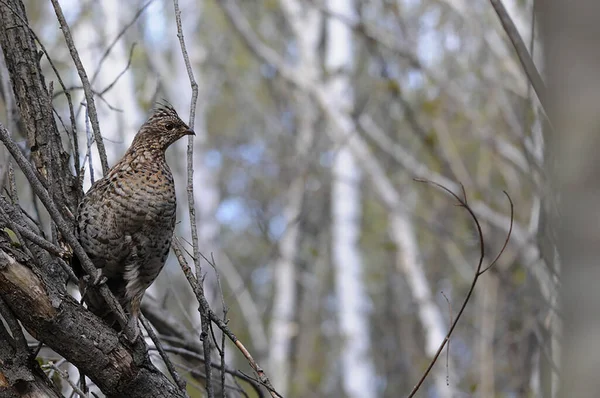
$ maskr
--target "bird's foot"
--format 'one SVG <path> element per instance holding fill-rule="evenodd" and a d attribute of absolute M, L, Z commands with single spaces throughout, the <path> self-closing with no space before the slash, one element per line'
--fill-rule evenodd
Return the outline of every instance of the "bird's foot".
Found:
<path fill-rule="evenodd" d="M 103 275 L 102 270 L 103 269 L 98 269 L 96 275 L 93 276 L 93 280 L 90 275 L 87 275 L 83 276 L 83 279 L 86 284 L 87 285 L 96 287 L 101 285 L 105 283 L 108 279 L 107 277 Z"/>
<path fill-rule="evenodd" d="M 137 317 L 135 316 L 130 316 L 129 320 L 124 331 L 124 333 L 127 338 L 131 344 L 133 344 L 137 341 L 140 336 L 140 330 Z"/>
<path fill-rule="evenodd" d="M 84 275 L 82 279 L 84 283 L 80 284 L 81 296 L 81 303 L 83 303 L 85 297 L 90 286 L 94 287 L 98 287 L 107 282 L 108 278 L 102 274 L 102 269 L 98 269 L 93 281 L 91 275 Z"/>
<path fill-rule="evenodd" d="M 103 275 L 102 269 L 98 269 L 97 272 L 97 273 L 92 283 L 93 286 L 99 286 L 105 283 L 108 279 L 107 277 Z"/>

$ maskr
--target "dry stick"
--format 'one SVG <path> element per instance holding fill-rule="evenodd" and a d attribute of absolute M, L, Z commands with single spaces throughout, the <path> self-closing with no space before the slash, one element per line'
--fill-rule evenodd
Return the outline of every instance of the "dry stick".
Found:
<path fill-rule="evenodd" d="M 228 323 L 227 316 L 228 310 L 229 310 L 226 304 L 224 296 L 221 282 L 220 278 L 220 274 L 217 269 L 213 254 L 211 252 L 211 257 L 210 261 L 205 255 L 201 254 L 207 263 L 212 267 L 214 271 L 216 276 L 217 288 L 220 294 L 221 299 L 221 303 L 223 311 L 223 321 L 226 325 Z M 224 397 L 225 385 L 225 373 L 223 370 L 225 367 L 225 335 L 222 331 L 221 342 L 221 347 L 220 349 L 213 331 L 211 322 L 211 331 L 213 340 L 218 351 L 220 356 L 221 362 L 221 384 L 223 395 Z"/>
<path fill-rule="evenodd" d="M 226 323 L 228 322 L 227 318 L 228 310 L 229 310 L 225 300 L 219 273 L 216 267 L 214 257 L 211 252 L 211 260 L 209 263 L 214 270 L 216 275 L 217 286 L 220 293 L 223 312 L 223 322 Z M 224 398 L 225 396 L 225 374 L 224 370 L 225 366 L 225 333 L 222 332 L 221 341 L 221 348 L 220 352 L 221 362 L 221 385 Z"/>
<path fill-rule="evenodd" d="M 236 346 L 244 356 L 257 375 L 261 384 L 266 387 L 270 394 L 274 398 L 283 398 L 274 388 L 268 377 L 243 344 L 230 329 L 227 324 L 216 315 L 209 307 L 206 299 L 203 294 L 199 294 L 198 283 L 183 255 L 182 249 L 179 242 L 175 237 L 172 247 L 178 261 L 189 283 L 192 288 L 201 307 L 206 306 L 211 321 L 215 323 Z M 207 334 L 204 339 L 208 339 Z"/>
<path fill-rule="evenodd" d="M 96 70 L 93 75 L 91 80 L 92 84 L 98 76 L 102 65 L 107 58 L 110 53 L 117 43 L 124 35 L 129 28 L 134 24 L 145 10 L 154 0 L 149 0 L 138 10 L 129 23 L 125 25 L 109 45 L 101 57 L 96 68 Z"/>
<path fill-rule="evenodd" d="M 448 387 L 449 385 L 449 367 L 450 345 L 450 340 L 448 340 L 448 346 L 446 352 L 446 383 Z M 450 326 L 451 326 L 453 322 L 452 311 L 452 307 L 448 298 L 444 293 L 443 290 L 441 293 L 447 302 L 448 306 L 449 316 L 449 322 Z"/>
<path fill-rule="evenodd" d="M 191 230 L 192 244 L 194 257 L 193 259 L 196 273 L 196 277 L 200 282 L 202 279 L 201 274 L 200 255 L 195 213 L 195 202 L 193 182 L 193 151 L 194 135 L 188 136 L 187 159 L 187 189 Z M 198 94 L 198 85 L 195 79 L 187 51 L 181 20 L 181 13 L 179 7 L 178 0 L 173 0 L 177 27 L 177 34 L 189 79 L 192 90 L 192 97 L 190 107 L 189 127 L 193 130 L 195 121 L 195 111 Z"/>
<path fill-rule="evenodd" d="M 88 161 L 88 166 L 90 177 L 91 184 L 94 184 L 95 180 L 94 175 L 93 163 L 93 159 L 91 149 L 93 142 L 93 138 L 90 129 L 88 113 L 88 109 L 89 108 L 85 107 L 86 110 L 85 114 L 85 118 L 86 144 L 86 157 Z M 83 180 L 80 182 L 83 183 Z M 84 161 L 85 164 L 85 158 Z"/>
<path fill-rule="evenodd" d="M 0 216 L 2 216 L 9 225 L 12 230 L 20 233 L 23 237 L 37 245 L 48 252 L 57 256 L 63 259 L 67 254 L 65 251 L 51 242 L 38 235 L 29 229 L 21 225 L 17 224 L 13 218 L 9 216 L 10 211 L 8 203 L 3 200 L 0 200 Z"/>
<path fill-rule="evenodd" d="M 181 349 L 184 356 L 189 355 L 204 362 L 204 357 L 199 353 L 204 350 L 199 346 L 194 337 L 179 323 L 153 300 L 145 300 L 143 307 L 143 312 L 146 317 L 150 316 L 149 320 L 158 332 L 162 341 L 166 341 L 177 346 L 177 347 L 163 345 L 164 350 L 170 353 L 169 347 L 174 348 Z M 238 371 L 229 368 L 225 365 L 225 372 L 235 377 L 238 377 L 251 384 L 260 398 L 264 396 L 259 382 L 253 379 L 249 379 Z M 210 365 L 215 369 L 219 370 L 221 365 L 214 363 Z"/>
<path fill-rule="evenodd" d="M 32 166 L 21 152 L 16 144 L 11 140 L 10 135 L 2 123 L 0 123 L 0 138 L 19 166 L 21 170 L 28 180 L 33 190 L 42 202 L 53 220 L 56 224 L 60 232 L 72 248 L 75 254 L 80 259 L 82 266 L 88 275 L 95 276 L 97 272 L 95 267 L 76 238 L 71 227 L 65 220 L 51 197 L 38 178 Z M 125 329 L 127 322 L 125 314 L 121 306 L 107 286 L 103 283 L 100 287 L 100 293 L 116 316 L 121 327 Z"/>
<path fill-rule="evenodd" d="M 50 367 L 50 368 L 54 370 L 57 374 L 69 384 L 73 390 L 75 392 L 82 398 L 87 398 L 87 394 L 80 389 L 74 382 L 70 380 L 68 373 L 67 373 L 62 370 L 57 366 L 51 362 Z"/>
<path fill-rule="evenodd" d="M 466 196 L 463 189 L 464 200 L 450 190 L 442 185 L 428 180 L 414 178 L 415 181 L 433 185 L 445 191 L 456 199 L 461 207 L 465 208 L 475 223 L 479 240 L 480 250 L 480 254 L 479 261 L 471 285 L 458 313 L 444 339 L 421 378 L 407 397 L 412 398 L 420 388 L 436 362 L 446 344 L 449 340 L 468 303 L 480 276 L 490 269 L 498 260 L 505 250 L 509 241 L 512 230 L 514 214 L 514 208 L 512 200 L 508 194 L 504 191 L 503 192 L 507 197 L 510 203 L 511 216 L 510 217 L 510 227 L 506 239 L 502 248 L 489 266 L 482 270 L 482 266 L 485 254 L 485 246 L 481 227 L 476 215 L 468 204 Z"/>
<path fill-rule="evenodd" d="M 194 138 L 193 135 L 188 137 L 187 154 L 187 195 L 191 234 L 194 255 L 193 258 L 196 272 L 197 286 L 194 290 L 197 295 L 205 299 L 199 301 L 202 333 L 205 337 L 203 343 L 205 358 L 206 388 L 208 398 L 214 398 L 214 393 L 212 383 L 211 352 L 210 339 L 207 338 L 210 324 L 210 318 L 209 316 L 210 308 L 204 296 L 202 271 L 201 270 L 199 244 L 195 211 L 195 204 L 193 180 L 193 150 Z M 190 107 L 189 127 L 193 130 L 195 118 L 195 112 L 198 95 L 198 85 L 195 79 L 185 42 L 178 0 L 173 0 L 177 32 L 182 54 L 186 68 L 192 91 L 192 96 Z"/>
<path fill-rule="evenodd" d="M 106 152 L 100 130 L 92 89 L 84 67 L 82 63 L 76 48 L 68 25 L 65 18 L 58 0 L 51 0 L 58 20 L 66 42 L 84 88 L 84 92 L 94 135 L 98 150 L 104 175 L 106 175 L 109 169 Z"/>
<path fill-rule="evenodd" d="M 148 322 L 144 316 L 140 316 L 140 320 L 154 344 L 167 368 L 173 379 L 181 391 L 188 397 L 186 386 L 186 381 L 180 377 L 180 376 L 163 348 L 159 338 L 157 336 L 149 322 Z"/>
<path fill-rule="evenodd" d="M 538 71 L 526 46 L 514 23 L 507 12 L 501 0 L 489 0 L 496 13 L 517 54 L 520 62 L 528 78 L 531 83 L 547 116 L 549 110 L 546 92 L 546 88 L 541 76 Z"/>
<path fill-rule="evenodd" d="M 205 375 L 199 370 L 195 366 L 186 364 L 179 362 L 174 362 L 174 365 L 191 376 L 195 379 L 200 379 L 205 380 Z M 235 391 L 243 395 L 248 398 L 249 398 L 248 394 L 244 390 L 237 382 L 235 379 L 233 380 L 236 381 L 236 385 L 227 385 L 227 388 L 233 391 Z M 200 390 L 204 389 L 204 387 L 190 380 L 190 385 L 194 386 L 196 389 Z M 213 366 L 213 368 L 218 369 L 218 366 Z M 256 383 L 260 387 L 260 383 Z"/>
<path fill-rule="evenodd" d="M 260 383 L 252 378 L 237 370 L 232 369 L 226 366 L 224 369 L 225 372 L 248 383 L 254 390 L 259 398 L 263 398 L 264 394 L 260 387 Z M 179 355 L 183 357 L 188 357 L 196 359 L 204 362 L 204 357 L 197 352 L 185 348 L 166 345 L 162 346 L 166 352 L 171 352 Z M 211 366 L 215 369 L 220 369 L 220 365 L 212 364 Z M 227 386 L 228 389 L 233 387 Z"/>
<path fill-rule="evenodd" d="M 136 44 L 137 43 L 133 43 L 130 49 L 128 60 L 128 61 L 124 69 L 115 77 L 111 83 L 98 94 L 101 99 L 106 103 L 107 103 L 105 99 L 101 96 L 103 95 L 113 88 L 119 80 L 129 69 L 131 65 L 134 51 Z"/>

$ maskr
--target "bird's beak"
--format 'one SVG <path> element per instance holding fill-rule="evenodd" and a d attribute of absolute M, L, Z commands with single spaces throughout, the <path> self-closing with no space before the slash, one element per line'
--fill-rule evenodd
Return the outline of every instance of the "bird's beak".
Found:
<path fill-rule="evenodd" d="M 194 136 L 196 135 L 194 131 L 192 129 L 188 129 L 187 131 L 186 129 L 185 135 L 194 135 Z"/>

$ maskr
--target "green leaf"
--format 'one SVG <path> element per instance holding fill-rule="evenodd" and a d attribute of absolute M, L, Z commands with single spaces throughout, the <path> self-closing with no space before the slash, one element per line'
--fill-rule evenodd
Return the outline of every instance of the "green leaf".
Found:
<path fill-rule="evenodd" d="M 11 241 L 11 244 L 15 246 L 20 247 L 21 245 L 17 236 L 14 231 L 10 229 L 7 227 L 3 228 L 3 230 L 6 234 L 7 234 Z"/>

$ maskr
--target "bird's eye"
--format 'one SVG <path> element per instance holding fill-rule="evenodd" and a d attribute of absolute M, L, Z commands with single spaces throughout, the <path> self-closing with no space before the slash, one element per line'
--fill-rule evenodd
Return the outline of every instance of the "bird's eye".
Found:
<path fill-rule="evenodd" d="M 167 123 L 165 126 L 166 129 L 169 130 L 173 130 L 175 127 L 176 126 L 172 123 Z"/>

